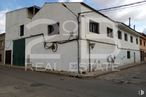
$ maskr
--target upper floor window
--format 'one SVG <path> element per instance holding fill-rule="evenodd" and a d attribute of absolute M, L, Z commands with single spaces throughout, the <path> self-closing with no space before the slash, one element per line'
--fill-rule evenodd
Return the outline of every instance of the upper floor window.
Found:
<path fill-rule="evenodd" d="M 48 25 L 48 35 L 60 34 L 59 33 L 59 23 L 55 23 L 57 24 Z"/>
<path fill-rule="evenodd" d="M 130 36 L 131 43 L 133 43 L 133 38 L 134 37 Z"/>
<path fill-rule="evenodd" d="M 140 45 L 142 45 L 142 40 L 140 38 Z"/>
<path fill-rule="evenodd" d="M 0 41 L 0 48 L 4 46 L 4 41 Z"/>
<path fill-rule="evenodd" d="M 138 44 L 138 38 L 136 38 L 136 44 Z"/>
<path fill-rule="evenodd" d="M 118 31 L 118 39 L 122 39 L 122 32 L 120 31 Z"/>
<path fill-rule="evenodd" d="M 128 36 L 125 32 L 124 37 L 125 37 L 125 41 L 128 41 Z"/>
<path fill-rule="evenodd" d="M 2 62 L 2 54 L 0 54 L 0 62 Z"/>
<path fill-rule="evenodd" d="M 99 23 L 92 21 L 90 21 L 89 26 L 90 33 L 91 32 L 99 34 Z"/>
<path fill-rule="evenodd" d="M 113 38 L 113 29 L 112 29 L 108 27 L 107 28 L 107 36 Z"/>
<path fill-rule="evenodd" d="M 20 36 L 24 36 L 24 25 L 21 25 L 20 28 Z"/>

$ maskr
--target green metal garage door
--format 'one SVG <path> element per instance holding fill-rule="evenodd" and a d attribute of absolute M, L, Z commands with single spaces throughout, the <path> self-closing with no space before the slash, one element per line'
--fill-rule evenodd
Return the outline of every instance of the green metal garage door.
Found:
<path fill-rule="evenodd" d="M 17 66 L 24 66 L 25 64 L 25 39 L 18 39 L 20 40 L 15 40 L 13 43 L 13 64 Z"/>

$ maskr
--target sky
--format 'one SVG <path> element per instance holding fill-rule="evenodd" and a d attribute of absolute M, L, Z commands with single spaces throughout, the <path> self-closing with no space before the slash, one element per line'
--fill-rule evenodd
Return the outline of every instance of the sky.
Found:
<path fill-rule="evenodd" d="M 5 31 L 5 14 L 6 12 L 21 8 L 30 6 L 35 5 L 42 7 L 45 2 L 84 2 L 94 8 L 98 10 L 101 9 L 116 6 L 126 4 L 137 2 L 140 1 L 144 1 L 142 0 L 1 0 L 0 7 L 0 33 L 6 32 Z M 122 23 L 128 24 L 128 18 L 131 17 L 132 21 L 131 20 L 132 26 L 132 28 L 135 24 L 137 31 L 146 33 L 146 10 L 145 12 L 146 7 L 146 3 L 144 3 L 137 6 L 129 7 L 128 7 L 116 10 L 104 11 L 102 11 L 100 12 L 106 15 L 112 19 L 117 21 L 124 22 Z"/>

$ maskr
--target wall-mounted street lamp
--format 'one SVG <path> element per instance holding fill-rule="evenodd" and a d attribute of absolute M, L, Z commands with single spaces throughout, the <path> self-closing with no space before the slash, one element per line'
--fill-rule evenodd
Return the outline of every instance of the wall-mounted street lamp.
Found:
<path fill-rule="evenodd" d="M 95 45 L 95 43 L 89 43 L 89 46 L 92 48 L 90 49 L 94 49 Z"/>

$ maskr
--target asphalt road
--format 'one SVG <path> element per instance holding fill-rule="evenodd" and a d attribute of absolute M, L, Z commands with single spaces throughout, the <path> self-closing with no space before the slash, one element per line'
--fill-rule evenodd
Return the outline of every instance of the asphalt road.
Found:
<path fill-rule="evenodd" d="M 62 76 L 45 73 L 27 71 L 16 69 L 10 69 L 2 67 L 0 67 L 0 97 L 146 97 L 145 93 L 143 96 L 138 95 L 138 90 L 142 90 L 146 91 L 146 80 L 144 76 L 146 73 L 146 65 L 142 65 L 142 66 L 137 67 L 133 70 L 134 69 L 130 69 L 116 73 L 96 78 L 88 79 L 80 79 Z M 136 79 L 136 82 L 134 83 L 135 80 L 128 80 L 130 79 Z M 127 76 L 125 76 L 126 71 L 127 72 L 128 72 Z M 138 73 L 134 72 L 135 69 Z M 143 75 L 142 76 L 142 77 L 139 76 Z"/>

